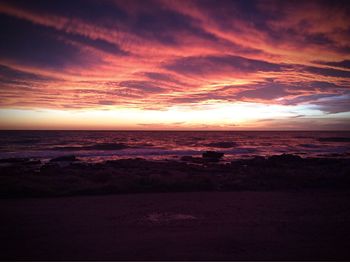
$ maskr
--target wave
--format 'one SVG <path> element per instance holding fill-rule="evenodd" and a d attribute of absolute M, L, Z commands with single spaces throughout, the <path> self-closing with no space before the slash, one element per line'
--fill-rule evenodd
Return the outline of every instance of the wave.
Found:
<path fill-rule="evenodd" d="M 183 156 L 187 155 L 192 156 L 198 156 L 202 154 L 205 150 L 177 150 L 154 148 L 132 148 L 128 148 L 115 150 L 83 150 L 69 151 L 70 154 L 73 154 L 77 157 L 97 158 L 100 157 L 126 157 L 133 156 L 149 158 L 156 157 Z M 16 158 L 20 157 L 33 158 L 49 159 L 51 158 L 63 156 L 67 154 L 65 150 L 42 150 L 43 151 L 7 152 L 0 153 L 0 159 L 5 158 Z M 234 149 L 218 150 L 227 156 L 238 156 L 244 154 L 256 153 L 258 150 L 254 148 L 238 148 Z M 81 147 L 75 147 L 78 148 L 83 148 Z"/>
<path fill-rule="evenodd" d="M 235 142 L 214 142 L 206 144 L 206 146 L 210 147 L 223 148 L 231 148 L 236 147 L 239 145 Z"/>
<path fill-rule="evenodd" d="M 321 145 L 311 144 L 299 144 L 298 146 L 305 148 L 319 148 L 320 146 Z"/>
<path fill-rule="evenodd" d="M 342 153 L 350 151 L 350 133 L 342 133 L 338 132 L 328 133 L 316 132 L 311 139 L 311 133 L 285 133 L 267 132 L 255 133 L 241 133 L 219 132 L 175 132 L 171 133 L 165 132 L 106 132 L 102 133 L 90 132 L 66 132 L 56 131 L 51 133 L 35 132 L 33 134 L 13 132 L 5 135 L 0 132 L 0 158 L 19 157 L 36 157 L 44 159 L 73 153 L 76 157 L 119 158 L 134 156 L 148 158 L 158 158 L 188 155 L 200 155 L 205 151 L 215 151 L 225 153 L 226 159 L 250 155 L 259 155 L 264 156 L 282 153 L 290 153 L 305 154 L 311 157 L 321 153 Z M 301 137 L 298 139 L 294 136 Z"/>
<path fill-rule="evenodd" d="M 102 144 L 98 144 L 87 146 L 61 146 L 52 148 L 52 150 L 73 151 L 77 151 L 94 150 L 119 150 L 129 148 L 129 146 L 123 143 L 100 143 Z"/>
<path fill-rule="evenodd" d="M 326 137 L 322 138 L 317 139 L 321 142 L 350 142 L 350 137 Z"/>

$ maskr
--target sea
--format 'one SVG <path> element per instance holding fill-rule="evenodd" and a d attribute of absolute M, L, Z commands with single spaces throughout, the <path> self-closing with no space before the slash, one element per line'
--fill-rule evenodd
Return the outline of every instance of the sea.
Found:
<path fill-rule="evenodd" d="M 152 160 L 179 159 L 183 156 L 199 156 L 205 151 L 215 151 L 224 153 L 224 160 L 230 161 L 234 159 L 284 154 L 295 154 L 304 157 L 350 157 L 350 131 L 0 131 L 0 159 L 9 158 L 23 158 L 21 157 L 40 159 L 45 161 L 59 156 L 74 155 L 83 161 L 94 162 L 125 158 L 134 158 L 138 157 Z"/>

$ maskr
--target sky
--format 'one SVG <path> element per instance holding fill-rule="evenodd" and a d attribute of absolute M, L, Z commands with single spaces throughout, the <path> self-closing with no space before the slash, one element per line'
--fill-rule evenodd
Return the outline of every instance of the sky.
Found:
<path fill-rule="evenodd" d="M 182 0 L 126 1 L 98 0 L 0 1 L 0 129 L 58 129 L 133 130 L 350 130 L 350 6 L 347 1 L 254 1 Z"/>

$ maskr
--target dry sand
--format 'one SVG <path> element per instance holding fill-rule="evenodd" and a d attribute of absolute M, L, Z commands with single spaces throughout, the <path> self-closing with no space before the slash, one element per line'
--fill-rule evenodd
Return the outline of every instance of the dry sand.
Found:
<path fill-rule="evenodd" d="M 0 199 L 1 212 L 0 227 L 0 236 L 1 246 L 0 259 L 5 260 L 54 260 L 177 260 L 329 260 L 350 259 L 350 193 L 346 192 L 251 192 L 173 193 L 141 194 L 30 199 Z"/>

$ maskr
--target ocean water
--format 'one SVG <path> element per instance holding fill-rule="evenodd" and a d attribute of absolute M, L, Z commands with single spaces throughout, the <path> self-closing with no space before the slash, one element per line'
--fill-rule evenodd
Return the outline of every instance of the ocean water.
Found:
<path fill-rule="evenodd" d="M 75 155 L 84 161 L 101 161 L 111 159 L 138 157 L 149 159 L 177 159 L 185 155 L 200 156 L 204 150 L 212 150 L 225 153 L 225 160 L 258 156 L 267 156 L 285 153 L 296 154 L 305 157 L 350 157 L 350 132 L 281 131 L 163 131 L 0 131 L 0 159 L 14 157 L 25 157 L 38 158 L 43 160 L 65 155 Z"/>

